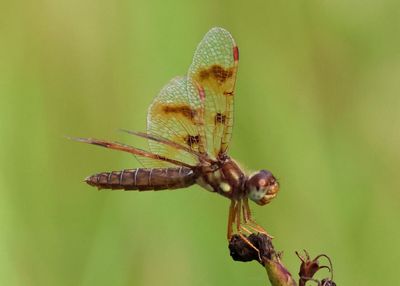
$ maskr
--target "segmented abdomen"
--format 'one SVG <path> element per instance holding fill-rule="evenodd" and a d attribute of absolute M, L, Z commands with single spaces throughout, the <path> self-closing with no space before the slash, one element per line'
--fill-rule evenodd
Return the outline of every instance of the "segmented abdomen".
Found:
<path fill-rule="evenodd" d="M 148 168 L 128 169 L 120 171 L 105 172 L 86 177 L 85 182 L 92 186 L 96 186 L 100 189 L 112 189 L 135 190 L 143 191 L 148 190 L 158 190 L 183 188 L 194 184 L 197 176 L 192 169 L 184 167 L 180 167 L 176 168 Z"/>

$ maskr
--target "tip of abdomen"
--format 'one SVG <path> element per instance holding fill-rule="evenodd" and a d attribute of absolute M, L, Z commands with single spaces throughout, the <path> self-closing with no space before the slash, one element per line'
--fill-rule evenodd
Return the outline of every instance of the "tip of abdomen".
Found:
<path fill-rule="evenodd" d="M 92 176 L 94 175 L 90 176 L 89 176 L 84 179 L 84 183 L 85 182 L 90 185 L 92 186 L 96 186 L 97 185 L 96 183 L 97 179 L 96 181 L 96 176 Z"/>

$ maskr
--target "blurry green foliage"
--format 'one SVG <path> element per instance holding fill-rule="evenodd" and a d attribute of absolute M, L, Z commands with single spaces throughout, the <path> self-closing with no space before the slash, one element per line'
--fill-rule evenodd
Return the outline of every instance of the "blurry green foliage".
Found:
<path fill-rule="evenodd" d="M 81 182 L 85 176 L 100 171 L 137 167 L 138 163 L 131 156 L 65 140 L 64 135 L 115 139 L 139 146 L 145 146 L 141 140 L 115 131 L 119 128 L 144 130 L 147 107 L 163 85 L 176 75 L 185 74 L 196 46 L 206 32 L 213 26 L 224 26 L 233 34 L 240 48 L 240 65 L 237 87 L 235 127 L 230 154 L 251 169 L 268 168 L 278 176 L 282 187 L 278 198 L 265 208 L 254 207 L 256 218 L 275 238 L 276 247 L 285 251 L 284 260 L 293 273 L 297 273 L 299 262 L 293 251 L 305 248 L 313 255 L 323 252 L 332 257 L 337 285 L 396 285 L 399 256 L 400 185 L 398 173 L 400 169 L 400 2 L 394 0 L 376 1 L 196 1 L 44 1 L 3 1 L 0 5 L 0 285 L 266 285 L 265 271 L 258 265 L 235 263 L 229 257 L 225 235 L 228 201 L 195 187 L 186 190 L 152 193 L 98 192 Z"/>

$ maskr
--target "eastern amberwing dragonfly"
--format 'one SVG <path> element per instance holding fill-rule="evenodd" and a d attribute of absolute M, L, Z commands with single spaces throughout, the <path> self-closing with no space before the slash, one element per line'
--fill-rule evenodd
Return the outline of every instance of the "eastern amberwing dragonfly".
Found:
<path fill-rule="evenodd" d="M 166 190 L 184 188 L 197 184 L 210 191 L 230 199 L 227 236 L 229 240 L 235 232 L 246 240 L 244 233 L 261 232 L 266 234 L 265 230 L 254 222 L 251 214 L 248 201 L 250 199 L 259 205 L 268 204 L 277 194 L 280 185 L 270 171 L 263 170 L 247 175 L 227 153 L 232 133 L 234 114 L 234 93 L 239 57 L 239 50 L 231 34 L 225 29 L 216 27 L 211 29 L 205 36 L 196 49 L 192 63 L 186 76 L 177 77 L 171 80 L 160 92 L 148 109 L 147 132 L 124 131 L 148 140 L 150 152 L 117 142 L 87 138 L 75 138 L 75 140 L 133 154 L 143 163 L 144 168 L 128 169 L 120 171 L 104 172 L 87 177 L 85 182 L 100 189 L 115 189 L 144 191 L 151 190 Z"/>

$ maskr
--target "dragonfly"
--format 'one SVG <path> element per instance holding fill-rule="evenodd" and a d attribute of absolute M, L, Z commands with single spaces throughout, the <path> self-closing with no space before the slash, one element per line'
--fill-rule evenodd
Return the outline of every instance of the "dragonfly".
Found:
<path fill-rule="evenodd" d="M 270 171 L 264 169 L 254 173 L 246 173 L 233 158 L 228 155 L 228 148 L 231 140 L 234 118 L 235 85 L 239 59 L 239 49 L 230 33 L 222 28 L 216 27 L 208 31 L 197 47 L 192 62 L 186 75 L 174 78 L 162 88 L 148 109 L 147 124 L 147 132 L 141 132 L 122 130 L 134 135 L 148 140 L 149 150 L 145 150 L 117 142 L 90 138 L 72 138 L 78 141 L 133 154 L 143 164 L 143 168 L 127 169 L 121 171 L 103 172 L 92 175 L 85 179 L 86 183 L 99 189 L 149 191 L 169 190 L 185 188 L 196 184 L 211 192 L 216 193 L 230 200 L 227 230 L 228 241 L 236 233 L 247 242 L 246 234 L 257 232 L 268 234 L 253 218 L 249 205 L 250 200 L 261 206 L 268 204 L 279 192 L 279 183 Z"/>

